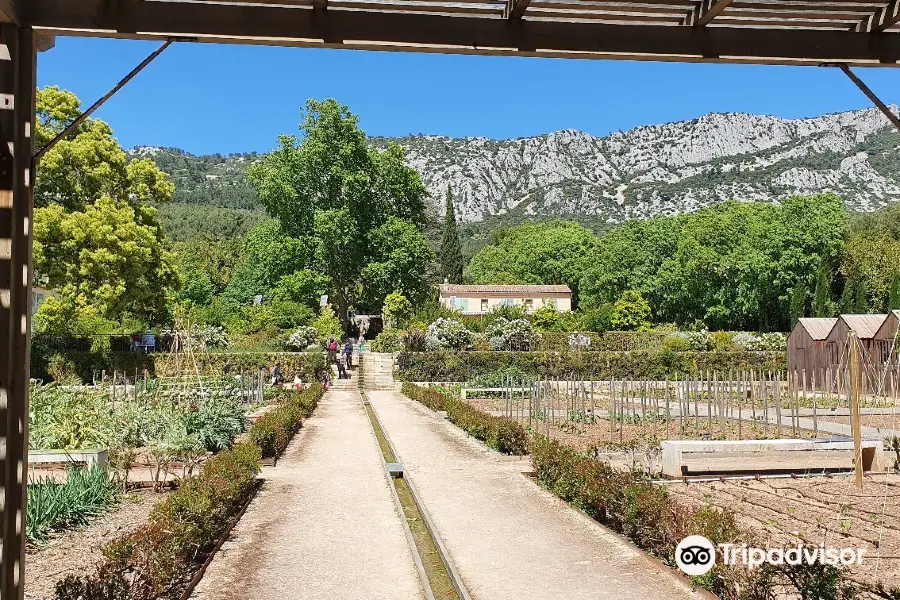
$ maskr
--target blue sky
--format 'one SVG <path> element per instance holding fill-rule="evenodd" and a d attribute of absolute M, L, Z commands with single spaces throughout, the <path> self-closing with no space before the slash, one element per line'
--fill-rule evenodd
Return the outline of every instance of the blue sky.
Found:
<path fill-rule="evenodd" d="M 798 117 L 869 107 L 868 100 L 837 70 L 812 67 L 751 66 L 464 56 L 197 44 L 173 45 L 96 114 L 111 124 L 123 146 L 146 145 L 176 146 L 195 153 L 271 150 L 279 133 L 296 131 L 301 106 L 307 98 L 335 97 L 361 117 L 362 127 L 371 135 L 440 134 L 452 136 L 522 137 L 573 127 L 599 136 L 641 125 L 695 118 L 708 112 L 746 112 Z M 39 56 L 39 85 L 56 85 L 75 92 L 86 105 L 103 94 L 159 44 L 154 42 L 69 38 L 59 38 L 56 48 Z M 887 103 L 900 103 L 900 69 L 861 69 L 857 72 Z"/>

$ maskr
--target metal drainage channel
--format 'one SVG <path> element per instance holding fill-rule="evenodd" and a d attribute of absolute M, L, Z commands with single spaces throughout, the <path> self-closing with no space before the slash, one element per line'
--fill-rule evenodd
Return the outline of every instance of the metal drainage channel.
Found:
<path fill-rule="evenodd" d="M 428 600 L 471 600 L 456 570 L 450 561 L 449 556 L 421 502 L 420 497 L 411 480 L 405 477 L 402 464 L 398 462 L 396 453 L 382 426 L 376 413 L 370 404 L 367 393 L 360 388 L 363 406 L 369 418 L 381 451 L 386 471 L 392 482 L 392 494 L 398 509 L 404 516 L 404 529 Z"/>

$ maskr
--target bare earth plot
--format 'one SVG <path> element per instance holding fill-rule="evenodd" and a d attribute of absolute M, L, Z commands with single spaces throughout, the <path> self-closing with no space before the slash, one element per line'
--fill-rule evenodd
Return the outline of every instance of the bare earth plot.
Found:
<path fill-rule="evenodd" d="M 529 459 L 510 459 L 490 451 L 421 405 L 393 392 L 371 391 L 368 397 L 432 520 L 473 600 L 589 600 L 610 599 L 621 600 L 678 599 L 702 597 L 691 590 L 689 583 L 651 561 L 645 555 L 614 534 L 541 489 L 521 473 L 531 469 Z"/>
<path fill-rule="evenodd" d="M 308 420 L 276 467 L 264 469 L 265 485 L 234 529 L 232 535 L 214 559 L 192 597 L 204 600 L 418 600 L 425 598 L 399 515 L 395 507 L 377 443 L 357 391 L 332 390 L 325 394 L 313 417 Z"/>

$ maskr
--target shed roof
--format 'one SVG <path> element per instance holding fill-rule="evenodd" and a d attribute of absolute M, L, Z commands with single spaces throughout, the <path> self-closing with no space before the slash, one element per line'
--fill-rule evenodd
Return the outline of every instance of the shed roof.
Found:
<path fill-rule="evenodd" d="M 850 329 L 855 331 L 859 338 L 864 339 L 874 338 L 887 316 L 887 314 L 841 314 L 840 319 L 844 321 Z"/>
<path fill-rule="evenodd" d="M 828 335 L 831 331 L 838 319 L 836 318 L 800 318 L 799 323 L 806 331 L 810 337 L 814 340 L 820 341 L 826 339 Z"/>
<path fill-rule="evenodd" d="M 459 294 L 543 294 L 549 293 L 560 294 L 572 294 L 571 289 L 566 285 L 472 285 L 450 284 L 443 284 L 439 286 L 439 290 L 442 295 Z"/>

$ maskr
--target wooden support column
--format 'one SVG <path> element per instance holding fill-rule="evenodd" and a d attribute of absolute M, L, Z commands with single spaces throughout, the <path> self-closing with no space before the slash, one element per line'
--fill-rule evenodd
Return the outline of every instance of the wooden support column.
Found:
<path fill-rule="evenodd" d="M 33 171 L 32 162 L 36 77 L 36 37 L 33 30 L 3 23 L 0 27 L 0 485 L 2 489 L 2 566 L 0 570 L 0 600 L 21 600 L 23 596 L 24 574 L 26 480 L 27 476 L 27 437 L 30 363 L 30 301 L 32 262 Z"/>

